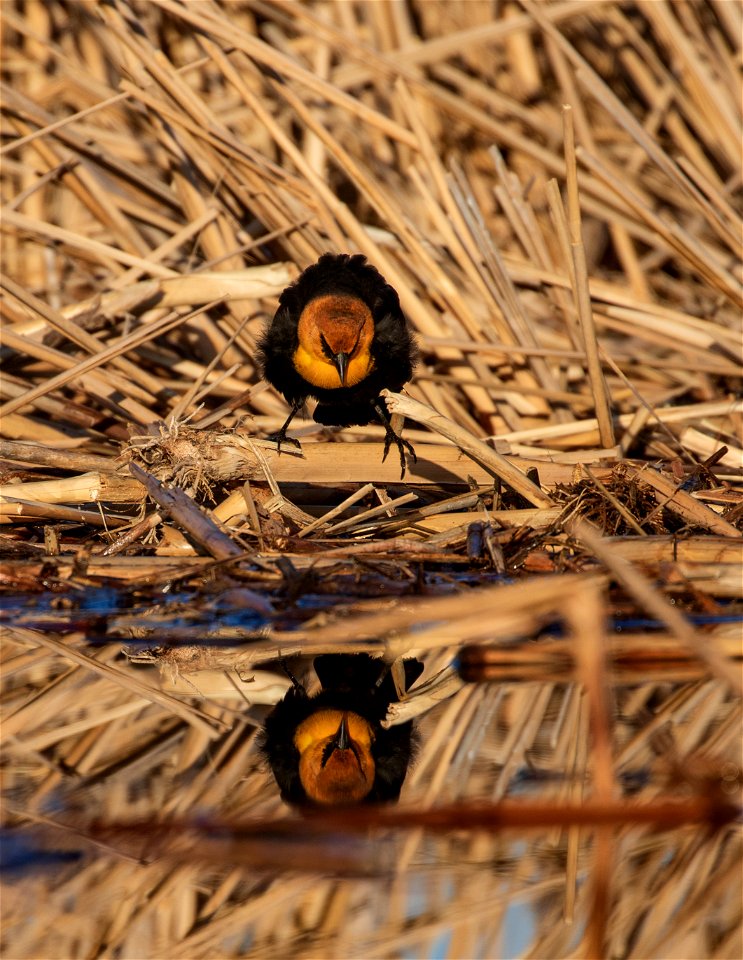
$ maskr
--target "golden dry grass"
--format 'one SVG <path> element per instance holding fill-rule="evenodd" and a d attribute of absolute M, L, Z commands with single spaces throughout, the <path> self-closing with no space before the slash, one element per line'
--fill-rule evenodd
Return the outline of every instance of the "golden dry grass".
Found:
<path fill-rule="evenodd" d="M 743 443 L 741 439 L 740 6 L 734 2 L 421 0 L 4 2 L 2 189 L 3 298 L 0 583 L 3 593 L 2 725 L 5 850 L 26 856 L 2 880 L 4 958 L 443 957 L 740 957 L 740 836 L 730 821 L 740 789 Z M 380 427 L 333 430 L 295 420 L 303 454 L 277 452 L 264 438 L 286 418 L 286 403 L 257 377 L 255 340 L 285 284 L 326 251 L 363 251 L 396 288 L 421 346 L 421 362 L 405 396 L 390 396 L 419 455 L 401 483 L 395 460 L 382 464 Z M 333 649 L 422 656 L 426 682 L 398 712 L 421 717 L 422 747 L 398 807 L 341 834 L 303 825 L 282 804 L 255 747 L 263 714 L 286 686 L 278 656 L 308 677 L 311 655 Z"/>

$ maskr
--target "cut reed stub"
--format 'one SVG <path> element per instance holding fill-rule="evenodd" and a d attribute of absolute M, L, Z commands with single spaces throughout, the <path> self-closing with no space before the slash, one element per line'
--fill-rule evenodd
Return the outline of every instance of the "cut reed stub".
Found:
<path fill-rule="evenodd" d="M 524 650 L 522 646 L 516 649 L 510 649 L 500 646 L 469 645 L 462 647 L 457 658 L 457 670 L 461 679 L 469 683 L 505 682 L 520 678 L 527 673 L 530 679 L 537 679 L 541 677 L 569 681 L 574 678 L 574 662 L 568 653 L 560 654 L 542 655 L 536 650 L 532 653 Z"/>
<path fill-rule="evenodd" d="M 507 646 L 499 645 L 464 645 L 457 656 L 456 665 L 458 675 L 466 683 L 554 682 L 568 683 L 576 679 L 576 669 L 569 639 L 539 641 L 525 641 Z M 691 682 L 706 677 L 706 668 L 701 659 L 668 636 L 655 635 L 650 640 L 647 635 L 629 635 L 621 637 L 611 637 L 607 660 L 615 685 L 630 685 L 642 682 Z M 738 667 L 741 660 L 721 640 L 727 655 Z"/>

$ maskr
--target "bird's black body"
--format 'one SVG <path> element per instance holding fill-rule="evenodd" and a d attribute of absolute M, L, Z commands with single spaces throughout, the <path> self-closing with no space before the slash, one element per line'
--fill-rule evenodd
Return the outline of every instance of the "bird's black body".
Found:
<path fill-rule="evenodd" d="M 314 668 L 323 689 L 311 698 L 297 682 L 266 718 L 261 745 L 262 752 L 270 765 L 284 801 L 299 806 L 315 805 L 315 801 L 307 794 L 300 771 L 300 753 L 295 742 L 298 727 L 310 718 L 324 711 L 352 712 L 366 720 L 373 734 L 370 748 L 375 773 L 371 788 L 361 802 L 370 803 L 397 800 L 417 743 L 413 722 L 407 722 L 385 730 L 381 725 L 390 704 L 399 700 L 392 676 L 383 660 L 364 654 L 329 654 L 315 657 Z M 404 662 L 405 688 L 409 688 L 423 671 L 423 665 L 416 659 L 408 659 Z"/>
<path fill-rule="evenodd" d="M 363 255 L 325 254 L 280 295 L 278 309 L 259 342 L 259 358 L 264 378 L 282 393 L 293 409 L 290 417 L 275 437 L 279 442 L 287 440 L 285 431 L 291 419 L 310 396 L 318 401 L 314 414 L 315 421 L 322 424 L 342 426 L 361 425 L 380 419 L 388 429 L 389 420 L 379 394 L 384 388 L 398 392 L 411 377 L 417 351 L 396 292 Z M 345 374 L 329 385 L 313 382 L 298 368 L 297 357 L 301 339 L 300 320 L 310 304 L 318 304 L 311 323 L 327 336 L 315 356 L 318 367 L 337 360 L 332 337 L 338 333 L 343 304 L 354 306 L 354 300 L 366 316 L 370 314 L 368 343 L 355 344 L 355 354 L 361 351 L 368 362 L 356 382 L 346 384 Z M 399 448 L 403 441 L 388 432 L 387 448 L 393 437 Z"/>

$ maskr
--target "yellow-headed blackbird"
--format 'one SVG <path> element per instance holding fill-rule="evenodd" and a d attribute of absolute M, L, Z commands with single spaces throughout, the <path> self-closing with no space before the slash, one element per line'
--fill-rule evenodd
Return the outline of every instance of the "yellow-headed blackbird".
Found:
<path fill-rule="evenodd" d="M 385 406 L 379 394 L 385 388 L 398 392 L 410 378 L 417 352 L 396 292 L 363 255 L 325 254 L 281 294 L 277 311 L 259 342 L 259 356 L 264 378 L 283 394 L 292 409 L 281 429 L 271 437 L 281 446 L 282 441 L 300 445 L 285 434 L 289 424 L 309 396 L 318 400 L 313 419 L 320 424 L 341 426 L 364 425 L 377 418 L 386 428 L 384 460 L 393 441 L 397 445 L 404 477 L 406 450 L 415 458 L 413 447 L 394 432 Z"/>
<path fill-rule="evenodd" d="M 261 749 L 271 768 L 285 802 L 299 806 L 338 805 L 392 801 L 398 798 L 417 740 L 412 721 L 386 729 L 381 726 L 390 703 L 398 700 L 393 677 L 383 660 L 364 654 L 328 654 L 315 657 L 314 668 L 323 689 L 311 698 L 297 681 L 266 718 Z M 424 666 L 416 659 L 407 659 L 403 661 L 406 691 L 421 673 Z"/>

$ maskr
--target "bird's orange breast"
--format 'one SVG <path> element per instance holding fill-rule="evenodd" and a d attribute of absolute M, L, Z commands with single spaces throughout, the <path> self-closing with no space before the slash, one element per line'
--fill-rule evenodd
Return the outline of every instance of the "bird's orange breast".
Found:
<path fill-rule="evenodd" d="M 310 799 L 319 804 L 334 805 L 358 803 L 372 790 L 375 776 L 375 764 L 371 751 L 374 736 L 371 726 L 363 717 L 351 711 L 329 709 L 316 712 L 302 722 L 297 728 L 294 735 L 294 743 L 300 754 L 299 775 L 305 791 Z M 345 749 L 334 749 L 332 745 L 345 714 L 350 745 Z"/>

